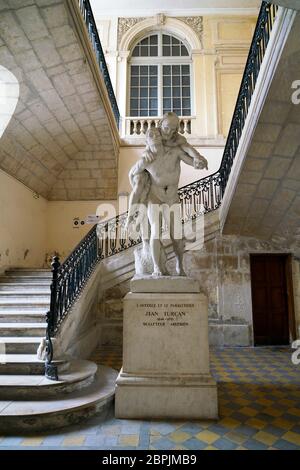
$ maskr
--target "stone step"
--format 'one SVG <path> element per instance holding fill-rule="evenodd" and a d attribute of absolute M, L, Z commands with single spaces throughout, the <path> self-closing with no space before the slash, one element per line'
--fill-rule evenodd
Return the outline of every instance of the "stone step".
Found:
<path fill-rule="evenodd" d="M 7 336 L 22 337 L 44 337 L 45 335 L 47 324 L 42 322 L 38 323 L 3 323 L 0 322 L 0 338 Z"/>
<path fill-rule="evenodd" d="M 5 271 L 12 271 L 23 272 L 21 271 L 28 272 L 34 271 L 37 272 L 51 272 L 51 269 L 47 267 L 48 268 L 30 267 L 24 267 L 14 266 L 9 268 Z"/>
<path fill-rule="evenodd" d="M 0 276 L 0 282 L 10 282 L 10 281 L 23 283 L 30 282 L 28 283 L 37 282 L 42 282 L 49 283 L 50 285 L 52 277 L 46 276 L 48 277 L 44 276 L 24 275 L 15 275 L 9 274 L 11 275 Z"/>
<path fill-rule="evenodd" d="M 7 336 L 5 337 L 0 337 L 0 348 L 1 354 L 36 354 L 39 345 L 41 341 L 41 337 L 33 337 L 23 336 L 17 337 Z"/>
<path fill-rule="evenodd" d="M 24 294 L 28 295 L 35 294 L 39 295 L 41 294 L 46 295 L 50 295 L 50 285 L 48 284 L 42 285 L 44 284 L 29 284 L 9 283 L 0 283 L 0 294 L 4 293 L 9 295 L 14 293 L 19 294 Z"/>
<path fill-rule="evenodd" d="M 71 393 L 76 390 L 80 390 L 90 385 L 94 380 L 97 369 L 97 365 L 90 361 L 77 359 L 70 362 L 68 369 L 60 374 L 58 381 L 49 380 L 43 375 L 0 375 L 0 400 L 6 399 L 7 400 L 19 399 L 24 400 L 38 400 L 55 396 L 60 393 Z"/>
<path fill-rule="evenodd" d="M 16 285 L 20 287 L 24 287 L 24 288 L 32 286 L 39 286 L 46 287 L 50 286 L 51 282 L 51 280 L 45 279 L 41 279 L 37 278 L 33 279 L 21 279 L 17 277 L 10 276 L 0 276 L 0 286 L 11 285 Z"/>
<path fill-rule="evenodd" d="M 23 268 L 15 268 L 7 270 L 3 273 L 7 276 L 16 276 L 14 275 L 21 276 L 31 276 L 51 278 L 52 274 L 51 270 L 47 269 L 37 269 L 27 268 L 29 269 Z"/>
<path fill-rule="evenodd" d="M 26 312 L 39 313 L 43 314 L 43 313 L 48 311 L 49 309 L 50 302 L 46 303 L 38 302 L 40 303 L 22 302 L 7 302 L 3 303 L 4 302 L 0 303 L 0 313 L 19 312 Z"/>
<path fill-rule="evenodd" d="M 0 307 L 2 305 L 14 303 L 18 304 L 23 303 L 27 304 L 28 303 L 38 304 L 42 303 L 49 304 L 50 300 L 50 290 L 48 294 L 43 292 L 39 293 L 35 292 L 29 293 L 14 291 L 10 292 L 6 292 L 0 291 Z"/>
<path fill-rule="evenodd" d="M 36 354 L 0 354 L 0 375 L 44 375 L 44 361 L 39 360 Z M 59 365 L 65 367 L 67 363 L 63 360 L 58 361 L 54 361 Z"/>
<path fill-rule="evenodd" d="M 25 310 L 18 309 L 20 310 L 0 311 L 0 323 L 18 323 L 40 322 L 44 323 L 46 315 L 46 310 L 39 311 L 33 311 L 29 309 Z"/>
<path fill-rule="evenodd" d="M 81 390 L 64 395 L 60 395 L 56 398 L 40 400 L 1 400 L 0 405 L 0 432 L 7 434 L 25 432 L 41 431 L 63 427 L 80 422 L 104 411 L 113 401 L 115 389 L 115 384 L 118 373 L 109 367 L 99 366 L 95 379 L 91 385 Z"/>

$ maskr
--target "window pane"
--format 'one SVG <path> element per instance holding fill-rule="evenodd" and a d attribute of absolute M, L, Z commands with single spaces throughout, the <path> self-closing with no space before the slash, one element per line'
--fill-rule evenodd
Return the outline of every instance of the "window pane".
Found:
<path fill-rule="evenodd" d="M 163 97 L 171 97 L 171 87 L 164 87 L 163 90 Z"/>
<path fill-rule="evenodd" d="M 182 90 L 182 96 L 185 97 L 189 97 L 190 95 L 190 88 L 188 87 L 183 87 Z"/>
<path fill-rule="evenodd" d="M 178 46 L 173 46 L 172 49 L 172 56 L 180 56 L 180 47 Z"/>
<path fill-rule="evenodd" d="M 150 108 L 149 115 L 150 116 L 157 116 L 158 112 L 157 109 L 153 109 L 151 110 Z"/>
<path fill-rule="evenodd" d="M 148 110 L 146 109 L 141 109 L 139 115 L 140 116 L 148 116 Z"/>
<path fill-rule="evenodd" d="M 190 108 L 190 100 L 189 98 L 187 99 L 183 99 L 182 102 L 182 107 L 185 108 Z"/>
<path fill-rule="evenodd" d="M 166 108 L 171 108 L 171 99 L 163 99 L 163 107 Z"/>
<path fill-rule="evenodd" d="M 179 116 L 181 116 L 181 110 L 179 108 L 177 109 L 174 108 L 173 111 L 174 112 Z"/>
<path fill-rule="evenodd" d="M 163 68 L 163 75 L 170 75 L 171 73 L 171 66 L 167 65 L 164 65 Z"/>
<path fill-rule="evenodd" d="M 182 84 L 185 85 L 190 85 L 190 77 L 188 76 L 183 76 L 182 79 Z"/>
<path fill-rule="evenodd" d="M 157 100 L 155 99 L 150 99 L 150 101 L 149 108 L 153 110 L 154 108 L 154 110 L 157 109 Z"/>
<path fill-rule="evenodd" d="M 178 98 L 173 98 L 173 108 L 180 108 L 181 106 L 180 99 Z"/>
<path fill-rule="evenodd" d="M 131 75 L 139 75 L 139 67 L 137 66 L 131 66 Z"/>
<path fill-rule="evenodd" d="M 148 95 L 148 89 L 146 88 L 140 88 L 140 96 L 143 97 L 147 97 Z"/>
<path fill-rule="evenodd" d="M 191 113 L 190 109 L 183 109 L 182 115 L 185 116 L 190 116 L 191 114 Z"/>
<path fill-rule="evenodd" d="M 170 36 L 168 35 L 163 35 L 163 44 L 165 45 L 169 45 L 170 43 Z"/>
<path fill-rule="evenodd" d="M 168 46 L 163 46 L 163 56 L 170 56 L 171 54 L 171 48 Z"/>
<path fill-rule="evenodd" d="M 189 55 L 187 50 L 185 46 L 183 45 L 181 45 L 181 56 L 187 56 Z"/>
<path fill-rule="evenodd" d="M 149 38 L 147 38 L 149 37 L 145 38 L 139 43 L 142 45 L 148 45 L 149 43 Z"/>
<path fill-rule="evenodd" d="M 189 65 L 184 65 L 180 66 L 182 67 L 182 74 L 185 75 L 189 75 L 190 71 L 190 69 Z"/>
<path fill-rule="evenodd" d="M 148 107 L 148 100 L 146 99 L 140 99 L 140 108 L 143 109 L 147 109 Z"/>
<path fill-rule="evenodd" d="M 138 86 L 138 77 L 132 77 L 131 80 L 131 86 Z"/>
<path fill-rule="evenodd" d="M 172 67 L 172 74 L 175 75 L 180 75 L 180 67 L 179 65 L 175 65 L 173 66 Z"/>
<path fill-rule="evenodd" d="M 163 85 L 166 86 L 170 86 L 171 84 L 171 76 L 164 76 L 163 79 Z"/>
<path fill-rule="evenodd" d="M 138 112 L 137 109 L 131 109 L 130 111 L 130 115 L 133 116 L 138 116 Z"/>
<path fill-rule="evenodd" d="M 151 36 L 150 37 L 150 44 L 154 45 L 158 43 L 158 37 L 157 35 L 153 35 Z"/>
<path fill-rule="evenodd" d="M 141 77 L 140 80 L 140 85 L 143 86 L 148 86 L 148 77 Z"/>
<path fill-rule="evenodd" d="M 149 91 L 149 96 L 152 97 L 157 97 L 157 88 L 150 88 Z"/>
<path fill-rule="evenodd" d="M 173 76 L 172 79 L 172 85 L 175 86 L 179 86 L 180 84 L 180 76 Z"/>
<path fill-rule="evenodd" d="M 137 46 L 136 46 L 133 51 L 132 56 L 133 56 L 135 57 L 140 55 L 139 47 Z"/>
<path fill-rule="evenodd" d="M 173 96 L 176 97 L 180 97 L 180 88 L 178 87 L 173 87 Z"/>
<path fill-rule="evenodd" d="M 157 86 L 157 77 L 150 77 L 150 86 Z"/>
<path fill-rule="evenodd" d="M 149 50 L 148 46 L 141 46 L 141 56 L 144 57 L 149 55 Z"/>
<path fill-rule="evenodd" d="M 148 66 L 140 66 L 140 74 L 143 75 L 148 75 Z"/>
<path fill-rule="evenodd" d="M 180 43 L 180 42 L 177 38 L 173 37 L 172 38 L 172 44 L 175 45 L 179 45 Z"/>
<path fill-rule="evenodd" d="M 150 49 L 150 56 L 157 56 L 158 54 L 158 47 L 156 46 L 151 46 Z"/>
<path fill-rule="evenodd" d="M 131 109 L 137 109 L 138 105 L 138 99 L 131 99 L 130 102 Z"/>
<path fill-rule="evenodd" d="M 131 88 L 131 97 L 138 97 L 138 88 Z"/>

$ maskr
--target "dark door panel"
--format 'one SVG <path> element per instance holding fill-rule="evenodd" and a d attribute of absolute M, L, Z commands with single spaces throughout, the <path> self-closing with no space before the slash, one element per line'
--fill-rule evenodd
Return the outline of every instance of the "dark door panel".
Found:
<path fill-rule="evenodd" d="M 283 345 L 289 343 L 289 317 L 287 291 L 286 266 L 286 257 L 279 255 L 251 255 L 251 276 L 252 296 L 253 318 L 254 340 L 254 345 Z"/>

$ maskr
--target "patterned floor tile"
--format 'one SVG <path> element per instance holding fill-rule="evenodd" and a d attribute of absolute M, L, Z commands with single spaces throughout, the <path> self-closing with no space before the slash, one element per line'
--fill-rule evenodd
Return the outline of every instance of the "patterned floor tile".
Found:
<path fill-rule="evenodd" d="M 24 450 L 41 449 L 129 449 L 142 449 L 167 450 L 172 449 L 209 450 L 236 449 L 240 450 L 279 449 L 300 449 L 300 366 L 293 365 L 291 361 L 291 351 L 287 348 L 270 347 L 266 348 L 234 348 L 211 350 L 211 371 L 218 383 L 219 409 L 219 421 L 198 420 L 193 422 L 185 421 L 143 421 L 115 419 L 113 405 L 108 411 L 81 424 L 58 431 L 35 436 L 0 437 L 0 449 L 20 449 Z M 107 365 L 119 370 L 122 364 L 122 353 L 118 351 L 99 351 L 95 352 L 91 359 L 100 364 Z"/>

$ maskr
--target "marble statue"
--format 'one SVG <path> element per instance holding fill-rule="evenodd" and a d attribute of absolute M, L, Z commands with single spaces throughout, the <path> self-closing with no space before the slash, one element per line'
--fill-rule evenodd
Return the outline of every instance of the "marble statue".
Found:
<path fill-rule="evenodd" d="M 181 227 L 181 209 L 178 194 L 178 186 L 181 168 L 181 161 L 198 169 L 208 168 L 207 160 L 195 150 L 179 132 L 179 119 L 175 113 L 169 112 L 163 116 L 158 128 L 149 128 L 146 135 L 146 148 L 142 156 L 130 170 L 129 177 L 133 189 L 130 196 L 127 226 L 130 232 L 133 227 L 141 233 L 143 244 L 138 256 L 140 265 L 139 274 L 151 274 L 157 276 L 169 275 L 166 266 L 166 257 L 162 242 L 163 223 L 167 224 L 176 259 L 176 271 L 178 276 L 184 276 L 183 259 L 184 244 L 181 230 L 180 236 L 176 232 L 176 228 Z"/>

